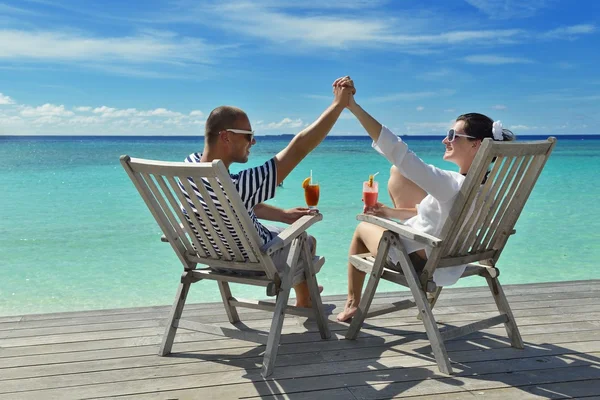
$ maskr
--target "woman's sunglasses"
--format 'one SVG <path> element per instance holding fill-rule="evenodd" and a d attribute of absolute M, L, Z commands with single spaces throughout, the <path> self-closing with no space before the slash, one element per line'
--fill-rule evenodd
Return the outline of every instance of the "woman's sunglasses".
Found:
<path fill-rule="evenodd" d="M 476 139 L 476 137 L 464 134 L 456 133 L 454 129 L 449 129 L 446 138 L 449 141 L 447 142 L 452 142 L 454 141 L 456 137 L 463 137 Z"/>

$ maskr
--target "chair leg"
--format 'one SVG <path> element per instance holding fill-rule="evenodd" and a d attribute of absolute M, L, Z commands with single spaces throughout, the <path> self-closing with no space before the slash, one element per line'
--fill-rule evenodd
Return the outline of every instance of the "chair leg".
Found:
<path fill-rule="evenodd" d="M 302 257 L 304 260 L 304 273 L 307 284 L 308 287 L 313 309 L 320 333 L 322 339 L 329 339 L 331 335 L 329 328 L 328 321 L 325 315 L 321 298 L 319 291 L 315 272 L 311 254 L 306 240 L 303 240 L 302 247 Z"/>
<path fill-rule="evenodd" d="M 389 250 L 392 234 L 386 231 L 383 235 L 378 247 L 377 254 L 369 279 L 367 286 L 359 304 L 357 311 L 352 319 L 351 323 L 346 334 L 346 339 L 351 340 L 355 340 L 358 335 L 363 324 L 373 299 L 380 279 L 383 273 L 385 264 Z"/>
<path fill-rule="evenodd" d="M 401 252 L 401 257 L 400 264 L 420 314 L 436 361 L 440 372 L 448 375 L 452 374 L 452 367 L 446 351 L 445 345 L 440 333 L 425 291 L 423 290 L 414 267 L 403 246 L 399 243 L 395 243 Z"/>
<path fill-rule="evenodd" d="M 437 287 L 435 292 L 433 293 L 427 293 L 427 296 L 430 307 L 432 310 L 436 303 L 443 287 L 439 286 L 441 287 Z M 420 313 L 417 315 L 417 319 L 422 320 L 422 316 Z"/>
<path fill-rule="evenodd" d="M 228 282 L 218 281 L 218 285 L 224 305 L 229 321 L 233 324 L 240 321 L 239 316 L 237 312 L 236 307 L 230 305 L 229 300 L 232 296 Z"/>
<path fill-rule="evenodd" d="M 497 277 L 493 278 L 486 276 L 486 279 L 498 309 L 501 314 L 507 314 L 508 320 L 504 323 L 507 334 L 511 341 L 511 346 L 515 348 L 522 349 L 525 347 L 511 309 L 501 286 Z"/>
<path fill-rule="evenodd" d="M 287 305 L 294 275 L 298 266 L 298 261 L 301 250 L 300 241 L 298 238 L 293 241 L 288 255 L 287 264 L 282 280 L 280 291 L 278 294 L 270 330 L 269 333 L 262 366 L 261 374 L 265 379 L 272 374 L 277 356 L 279 343 Z"/>
<path fill-rule="evenodd" d="M 189 290 L 190 289 L 191 281 L 186 278 L 187 273 L 182 274 L 182 281 L 179 285 L 174 303 L 172 307 L 167 321 L 166 328 L 159 351 L 160 356 L 170 355 L 177 328 L 174 324 L 181 317 Z"/>

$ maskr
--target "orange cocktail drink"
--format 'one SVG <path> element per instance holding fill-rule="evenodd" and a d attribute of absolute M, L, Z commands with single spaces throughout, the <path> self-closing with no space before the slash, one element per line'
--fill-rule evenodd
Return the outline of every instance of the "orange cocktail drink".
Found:
<path fill-rule="evenodd" d="M 302 184 L 304 191 L 305 199 L 307 206 L 311 209 L 317 209 L 319 198 L 320 192 L 320 188 L 319 184 L 313 181 L 311 176 L 304 180 Z"/>

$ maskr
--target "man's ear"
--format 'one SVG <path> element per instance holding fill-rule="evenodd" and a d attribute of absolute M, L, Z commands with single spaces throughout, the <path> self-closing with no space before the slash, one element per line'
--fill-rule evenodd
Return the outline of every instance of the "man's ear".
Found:
<path fill-rule="evenodd" d="M 229 132 L 225 130 L 219 132 L 219 139 L 225 142 L 229 142 L 230 140 Z"/>

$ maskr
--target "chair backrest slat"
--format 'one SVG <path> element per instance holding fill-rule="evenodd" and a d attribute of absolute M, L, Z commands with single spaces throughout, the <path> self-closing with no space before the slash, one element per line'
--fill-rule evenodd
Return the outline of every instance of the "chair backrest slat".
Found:
<path fill-rule="evenodd" d="M 508 157 L 499 157 L 494 161 L 494 165 L 489 175 L 481 197 L 483 203 L 477 205 L 480 211 L 472 228 L 468 233 L 466 238 L 462 238 L 457 242 L 459 254 L 467 252 L 469 243 L 473 243 L 475 237 L 489 222 L 495 212 L 499 203 L 498 199 L 502 196 L 503 192 L 499 192 L 503 178 L 506 174 L 513 160 Z"/>
<path fill-rule="evenodd" d="M 489 238 L 491 237 L 498 227 L 502 216 L 511 202 L 515 193 L 519 187 L 519 183 L 526 169 L 529 165 L 530 157 L 522 156 L 514 159 L 513 167 L 504 179 L 503 186 L 504 192 L 502 195 L 498 209 L 495 214 L 491 215 L 491 219 L 488 223 L 485 228 L 481 230 L 473 246 L 473 251 L 480 251 L 488 248 Z M 515 174 L 515 168 L 518 164 L 517 172 Z"/>
<path fill-rule="evenodd" d="M 211 243 L 209 236 L 213 239 L 212 242 L 216 244 L 223 257 L 227 260 L 233 259 L 227 248 L 219 238 L 219 236 L 204 207 L 200 202 L 196 194 L 187 177 L 179 177 L 178 181 L 184 188 L 188 196 L 189 200 L 184 202 L 187 203 L 186 210 L 190 219 L 200 234 L 203 242 L 213 258 L 217 257 L 215 250 Z M 210 200 L 210 196 L 203 196 L 204 202 L 214 207 L 209 207 L 214 219 L 222 232 L 224 233 L 221 222 L 222 221 L 218 212 Z M 196 183 L 197 188 L 204 186 L 200 180 L 200 184 Z M 191 201 L 194 209 L 190 208 L 189 201 Z M 207 236 L 205 229 L 209 231 Z M 231 239 L 228 243 L 234 243 Z M 172 185 L 177 183 L 173 180 Z M 241 255 L 239 260 L 242 260 Z M 227 230 L 225 226 L 225 231 Z"/>
<path fill-rule="evenodd" d="M 491 161 L 491 156 L 489 155 L 490 141 L 485 140 L 477 153 L 465 180 L 455 198 L 453 206 L 450 211 L 447 219 L 441 231 L 440 238 L 456 238 L 464 221 L 468 216 L 470 209 L 465 207 L 457 207 L 456 204 L 471 204 L 476 199 L 478 194 L 477 190 L 485 175 L 487 169 L 486 167 Z M 440 246 L 435 250 L 433 255 L 444 254 L 448 254 L 454 243 L 450 240 L 444 240 Z"/>
<path fill-rule="evenodd" d="M 199 263 L 220 268 L 244 271 L 260 271 L 266 274 L 267 279 L 273 279 L 278 274 L 271 258 L 260 251 L 262 241 L 223 163 L 219 160 L 209 163 L 188 164 L 138 159 L 123 156 L 120 161 L 133 183 L 181 261 L 185 268 L 194 268 Z"/>
<path fill-rule="evenodd" d="M 230 231 L 224 222 L 221 215 L 214 202 L 205 184 L 209 183 L 211 190 L 215 193 L 222 191 L 218 181 L 214 178 L 205 178 L 199 183 L 194 181 L 194 186 L 200 194 L 203 199 L 211 198 L 211 201 L 205 203 L 213 217 L 222 235 L 224 235 L 226 243 L 234 243 L 235 241 Z M 238 246 L 229 246 L 230 251 L 234 254 L 233 260 L 244 261 L 244 257 Z M 229 203 L 225 197 L 225 205 L 222 199 L 217 196 L 219 199 L 220 204 L 222 208 L 228 207 Z M 231 218 L 232 226 L 235 226 Z M 208 225 L 212 228 L 212 224 Z M 252 258 L 251 262 L 255 262 Z M 186 185 L 186 190 L 188 190 Z"/>
<path fill-rule="evenodd" d="M 445 266 L 459 265 L 467 259 L 494 265 L 503 249 L 510 234 L 556 142 L 555 138 L 550 138 L 546 141 L 509 143 L 497 142 L 485 139 L 456 198 L 441 232 L 442 244 L 432 250 L 422 278 L 430 279 L 439 262 Z"/>
<path fill-rule="evenodd" d="M 486 181 L 479 192 L 475 191 L 476 195 L 470 203 L 472 204 L 469 210 L 469 214 L 465 218 L 465 222 L 458 235 L 453 236 L 456 238 L 448 250 L 449 254 L 460 253 L 462 250 L 462 244 L 465 243 L 466 239 L 470 232 L 477 229 L 477 223 L 484 212 L 484 205 L 488 199 L 488 193 L 492 184 L 493 180 L 492 178 L 496 175 L 500 165 L 497 159 L 491 171 L 487 176 Z"/>
<path fill-rule="evenodd" d="M 178 213 L 182 224 L 190 236 L 197 251 L 203 248 L 202 242 L 209 244 L 204 248 L 206 248 L 211 258 L 217 257 L 217 253 L 210 245 L 209 239 L 192 208 L 184 195 L 179 188 L 178 183 L 173 176 L 165 176 L 170 186 L 171 190 L 179 201 L 180 207 L 183 207 L 186 213 L 184 216 L 183 212 Z M 203 252 L 206 257 L 206 252 L 202 251 Z M 198 235 L 201 237 L 199 241 Z"/>
<path fill-rule="evenodd" d="M 232 206 L 231 202 L 227 200 L 227 198 L 220 184 L 216 179 L 212 178 L 209 182 L 212 188 L 228 218 L 232 222 L 232 226 L 240 242 L 245 250 L 250 262 L 256 262 L 256 249 L 251 245 L 246 233 L 242 229 L 237 213 L 231 208 Z M 229 240 L 233 240 L 231 235 L 228 230 Z M 256 230 L 254 226 L 250 228 L 255 232 Z M 242 210 L 246 210 L 245 206 L 243 206 Z"/>
<path fill-rule="evenodd" d="M 529 169 L 521 181 L 520 188 L 516 191 L 511 205 L 504 214 L 502 220 L 488 244 L 488 247 L 492 246 L 499 248 L 503 248 L 516 222 L 522 211 L 544 166 L 547 161 L 547 156 L 543 155 L 537 155 L 531 160 Z"/>
<path fill-rule="evenodd" d="M 126 172 L 134 184 L 140 195 L 163 232 L 180 260 L 186 269 L 190 269 L 195 268 L 195 263 L 187 259 L 186 254 L 192 248 L 186 248 L 184 242 L 176 240 L 177 232 L 163 212 L 158 202 L 148 187 L 147 183 L 143 178 L 140 173 L 135 171 L 128 162 L 129 156 L 121 156 L 121 162 Z"/>
<path fill-rule="evenodd" d="M 186 226 L 181 226 L 177 217 L 177 212 L 179 209 L 177 202 L 173 201 L 173 197 L 169 189 L 164 182 L 163 177 L 155 175 L 153 176 L 145 173 L 141 174 L 144 178 L 149 188 L 154 195 L 154 196 L 161 206 L 163 212 L 169 221 L 171 226 L 177 234 L 177 237 L 167 238 L 170 240 L 181 240 L 183 243 L 186 249 L 194 249 L 185 232 Z M 161 190 L 159 190 L 154 181 L 160 186 Z M 170 205 L 165 202 L 166 197 Z M 203 251 L 202 255 L 207 256 Z"/>

